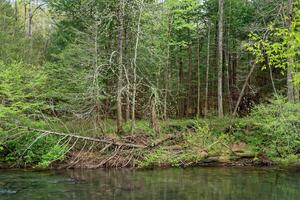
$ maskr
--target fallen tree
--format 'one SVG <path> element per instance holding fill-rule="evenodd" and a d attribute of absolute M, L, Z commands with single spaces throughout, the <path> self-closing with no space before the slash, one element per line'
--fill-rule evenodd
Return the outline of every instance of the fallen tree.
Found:
<path fill-rule="evenodd" d="M 68 133 L 52 130 L 47 130 L 22 126 L 18 126 L 11 129 L 15 132 L 30 134 L 34 136 L 23 151 L 19 156 L 16 163 L 14 163 L 13 167 L 22 166 L 22 159 L 31 148 L 41 140 L 47 137 L 52 136 L 57 137 L 57 145 L 64 147 L 65 150 L 60 153 L 64 155 L 63 163 L 62 160 L 52 160 L 49 164 L 54 167 L 63 168 L 96 168 L 107 167 L 111 168 L 128 167 L 134 167 L 137 165 L 136 161 L 142 160 L 144 154 L 146 154 L 163 145 L 169 141 L 175 140 L 183 135 L 182 133 L 174 134 L 168 134 L 156 140 L 150 137 L 141 134 L 124 136 L 122 137 L 114 138 L 110 136 L 92 137 L 84 136 L 74 133 Z M 13 140 L 14 136 L 9 138 Z"/>

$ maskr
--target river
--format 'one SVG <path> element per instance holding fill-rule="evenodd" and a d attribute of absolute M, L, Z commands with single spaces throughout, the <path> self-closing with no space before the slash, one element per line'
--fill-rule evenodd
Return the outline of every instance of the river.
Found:
<path fill-rule="evenodd" d="M 112 200 L 116 199 L 125 200 L 136 200 L 140 199 L 145 200 L 149 199 L 154 200 L 230 200 L 300 200 L 300 171 L 294 170 L 293 171 L 269 169 L 239 168 L 191 168 L 189 169 L 144 170 L 133 171 L 131 170 L 81 170 L 37 171 L 15 170 L 0 170 L 0 200 L 35 200 L 39 199 L 68 200 L 96 200 L 101 199 Z"/>

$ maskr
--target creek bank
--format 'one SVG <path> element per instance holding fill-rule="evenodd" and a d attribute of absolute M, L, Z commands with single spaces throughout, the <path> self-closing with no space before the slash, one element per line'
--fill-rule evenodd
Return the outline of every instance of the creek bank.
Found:
<path fill-rule="evenodd" d="M 190 155 L 186 155 L 186 157 L 179 157 L 177 161 L 171 160 L 178 155 L 178 151 L 183 149 L 178 145 L 169 146 L 165 144 L 162 146 L 153 146 L 153 148 L 147 148 L 130 150 L 126 149 L 121 150 L 119 148 L 111 152 L 109 151 L 104 153 L 99 151 L 81 151 L 75 150 L 68 153 L 63 160 L 56 161 L 50 164 L 47 168 L 31 165 L 20 165 L 18 166 L 14 163 L 0 162 L 0 169 L 22 168 L 37 169 L 94 169 L 103 168 L 107 169 L 118 168 L 143 169 L 187 168 L 190 167 L 257 167 L 259 168 L 272 167 L 288 169 L 300 169 L 300 159 L 298 162 L 284 163 L 273 161 L 263 154 L 257 154 L 238 149 L 230 149 L 231 153 L 226 155 L 210 155 L 209 152 L 203 151 L 195 155 L 196 152 L 189 152 L 194 154 Z M 157 155 L 156 160 L 154 158 L 150 163 L 147 156 L 155 154 L 156 150 L 167 150 L 170 158 L 170 160 L 165 160 L 163 154 Z M 236 144 L 243 147 L 246 144 Z M 236 145 L 230 145 L 233 147 Z"/>
<path fill-rule="evenodd" d="M 245 143 L 239 141 L 227 134 L 223 134 L 222 137 L 214 136 L 209 130 L 204 127 L 200 128 L 190 127 L 181 131 L 172 134 L 162 134 L 153 136 L 142 133 L 131 135 L 125 135 L 121 137 L 117 137 L 109 136 L 96 138 L 50 131 L 45 131 L 37 129 L 29 129 L 45 135 L 53 135 L 68 139 L 71 146 L 66 154 L 62 158 L 50 163 L 46 166 L 10 163 L 0 163 L 0 168 L 12 168 L 10 166 L 24 168 L 41 168 L 64 169 L 75 169 L 120 168 L 136 168 L 143 169 L 164 168 L 179 167 L 183 168 L 190 167 L 204 167 L 208 166 L 212 167 L 216 166 L 221 167 L 241 167 L 245 166 L 264 167 L 282 165 L 281 163 L 275 162 L 265 154 L 251 151 L 252 147 Z M 287 163 L 286 166 L 291 166 L 296 164 Z"/>
<path fill-rule="evenodd" d="M 146 121 L 138 121 L 134 134 L 130 130 L 130 123 L 123 127 L 125 131 L 116 135 L 116 131 L 88 132 L 89 128 L 81 129 L 72 129 L 77 123 L 70 123 L 66 128 L 56 125 L 50 130 L 43 125 L 18 126 L 8 125 L 0 130 L 0 161 L 7 161 L 14 162 L 14 167 L 26 167 L 30 166 L 45 168 L 51 167 L 56 168 L 144 168 L 167 167 L 212 166 L 261 166 L 278 165 L 289 166 L 298 165 L 300 158 L 300 143 L 299 105 L 288 104 L 277 101 L 270 104 L 257 106 L 252 111 L 250 115 L 244 118 L 220 118 L 160 121 L 160 132 L 153 130 Z"/>

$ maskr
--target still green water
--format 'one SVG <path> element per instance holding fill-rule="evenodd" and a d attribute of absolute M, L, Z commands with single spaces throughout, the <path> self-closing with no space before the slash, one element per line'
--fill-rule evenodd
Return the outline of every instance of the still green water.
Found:
<path fill-rule="evenodd" d="M 38 199 L 69 200 L 95 200 L 102 199 L 113 200 L 111 199 L 125 200 L 129 199 L 134 200 L 140 199 L 145 200 L 149 199 L 154 200 L 183 200 L 187 199 L 192 200 L 291 200 L 300 200 L 300 170 L 287 171 L 268 169 L 247 169 L 225 168 L 193 168 L 191 169 L 176 169 L 145 171 L 115 170 L 74 170 L 33 172 L 33 171 L 0 170 L 0 200 L 34 200 Z"/>

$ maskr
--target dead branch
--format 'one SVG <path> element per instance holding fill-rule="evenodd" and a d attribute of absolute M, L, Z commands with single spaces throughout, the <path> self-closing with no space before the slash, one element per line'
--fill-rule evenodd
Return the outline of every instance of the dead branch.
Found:
<path fill-rule="evenodd" d="M 27 127 L 20 127 L 23 128 L 27 128 L 28 130 L 35 131 L 46 134 L 47 135 L 56 135 L 66 137 L 74 138 L 80 140 L 84 140 L 91 141 L 95 142 L 102 143 L 110 144 L 116 146 L 122 146 L 132 148 L 145 148 L 148 146 L 140 145 L 136 144 L 126 143 L 121 142 L 109 139 L 101 139 L 90 137 L 77 135 L 75 134 L 70 134 L 53 131 L 44 130 L 40 129 L 31 128 Z"/>
<path fill-rule="evenodd" d="M 158 146 L 169 140 L 172 140 L 176 138 L 176 136 L 172 134 L 167 135 L 166 137 L 156 141 L 149 146 L 149 147 L 153 148 Z"/>

